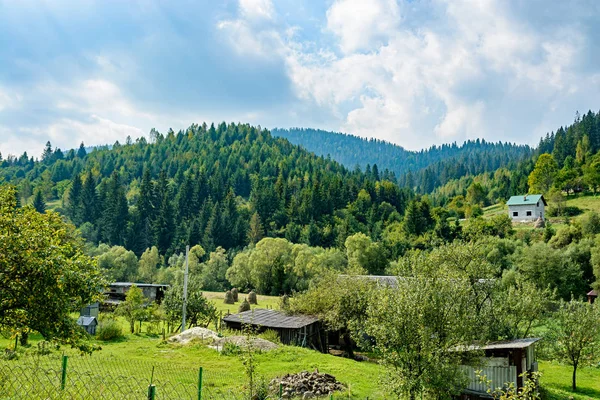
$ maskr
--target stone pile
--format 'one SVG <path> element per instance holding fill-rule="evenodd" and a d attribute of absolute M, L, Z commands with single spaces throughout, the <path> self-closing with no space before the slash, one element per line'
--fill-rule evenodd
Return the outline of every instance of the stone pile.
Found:
<path fill-rule="evenodd" d="M 288 374 L 280 378 L 273 379 L 270 383 L 271 390 L 277 392 L 281 382 L 283 391 L 282 398 L 291 398 L 298 397 L 305 399 L 328 395 L 336 391 L 345 390 L 344 386 L 336 380 L 334 376 L 327 374 L 322 374 L 316 370 L 313 372 L 304 371 L 296 374 Z"/>

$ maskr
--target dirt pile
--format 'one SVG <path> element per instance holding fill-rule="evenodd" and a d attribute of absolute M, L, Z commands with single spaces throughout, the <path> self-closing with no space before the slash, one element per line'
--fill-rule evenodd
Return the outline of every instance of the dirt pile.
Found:
<path fill-rule="evenodd" d="M 195 327 L 186 330 L 179 334 L 171 337 L 167 340 L 172 343 L 187 344 L 192 341 L 197 339 L 203 341 L 213 341 L 219 339 L 219 337 L 217 333 L 211 330 L 204 328 L 199 327 Z"/>
<path fill-rule="evenodd" d="M 215 341 L 211 347 L 215 348 L 220 351 L 226 343 L 230 343 L 237 346 L 242 347 L 240 348 L 248 347 L 248 338 L 245 336 L 231 336 L 221 338 Z M 251 338 L 250 340 L 254 348 L 260 351 L 268 351 L 273 350 L 279 347 L 278 345 L 270 341 L 260 338 Z"/>

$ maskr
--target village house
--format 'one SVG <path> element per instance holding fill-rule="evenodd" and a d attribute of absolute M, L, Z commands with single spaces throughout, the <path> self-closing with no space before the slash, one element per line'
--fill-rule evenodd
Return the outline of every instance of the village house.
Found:
<path fill-rule="evenodd" d="M 511 196 L 507 203 L 509 216 L 513 221 L 520 222 L 534 221 L 539 218 L 543 220 L 545 219 L 545 207 L 547 204 L 542 194 L 530 194 L 532 195 Z"/>

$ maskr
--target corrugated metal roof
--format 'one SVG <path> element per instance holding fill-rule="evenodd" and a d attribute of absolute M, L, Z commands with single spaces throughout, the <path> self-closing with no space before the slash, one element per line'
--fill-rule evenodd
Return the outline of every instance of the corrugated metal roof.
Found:
<path fill-rule="evenodd" d="M 537 204 L 540 199 L 542 200 L 545 205 L 547 205 L 546 201 L 541 194 L 530 194 L 532 195 L 511 196 L 507 203 L 508 206 L 515 205 L 533 205 Z"/>
<path fill-rule="evenodd" d="M 160 287 L 164 288 L 170 286 L 166 284 L 150 284 L 142 283 L 122 282 L 116 282 L 109 284 L 109 286 L 122 287 L 130 287 L 134 285 L 141 288 L 142 287 Z"/>
<path fill-rule="evenodd" d="M 487 343 L 486 345 L 482 345 L 474 344 L 466 346 L 460 346 L 454 350 L 456 351 L 465 351 L 480 350 L 515 349 L 521 349 L 526 348 L 535 343 L 541 340 L 541 338 L 522 338 L 511 340 L 499 341 Z"/>
<path fill-rule="evenodd" d="M 314 323 L 318 321 L 318 318 L 306 315 L 288 315 L 282 312 L 268 309 L 255 309 L 250 311 L 246 311 L 238 314 L 232 314 L 224 317 L 223 321 L 227 322 L 240 323 L 265 327 L 272 328 L 297 329 Z"/>

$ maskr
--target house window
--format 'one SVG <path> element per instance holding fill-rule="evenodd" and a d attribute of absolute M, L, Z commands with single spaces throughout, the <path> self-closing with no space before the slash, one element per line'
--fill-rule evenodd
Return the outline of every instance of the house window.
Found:
<path fill-rule="evenodd" d="M 526 214 L 528 216 L 532 216 L 532 211 L 527 211 Z"/>
<path fill-rule="evenodd" d="M 516 211 L 515 211 L 512 213 L 513 217 L 517 217 L 518 216 L 518 212 Z"/>

